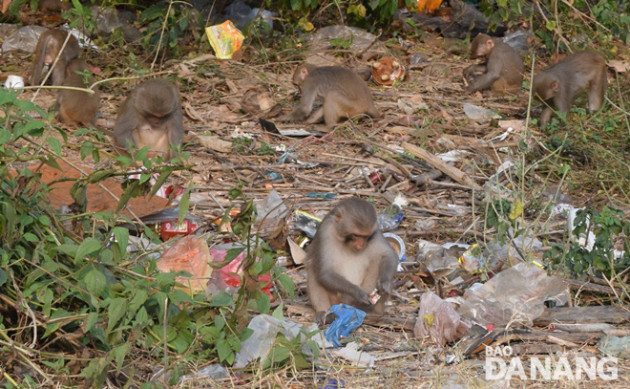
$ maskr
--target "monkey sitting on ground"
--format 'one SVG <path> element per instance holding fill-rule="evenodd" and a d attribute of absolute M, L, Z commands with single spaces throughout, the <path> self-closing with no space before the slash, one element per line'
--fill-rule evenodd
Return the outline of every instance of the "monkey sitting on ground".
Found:
<path fill-rule="evenodd" d="M 490 88 L 495 91 L 504 92 L 513 92 L 519 90 L 523 80 L 524 66 L 523 62 L 516 50 L 498 38 L 492 38 L 485 34 L 481 33 L 474 38 L 471 45 L 471 58 L 487 58 L 486 63 L 481 65 L 472 65 L 463 70 L 464 76 L 469 83 L 465 93 L 471 93 Z"/>
<path fill-rule="evenodd" d="M 341 118 L 350 118 L 357 115 L 366 114 L 374 118 L 379 118 L 380 114 L 374 105 L 369 88 L 361 78 L 351 70 L 337 66 L 330 66 L 318 67 L 308 64 L 303 64 L 296 69 L 293 76 L 293 83 L 300 88 L 302 96 L 298 106 L 286 119 L 294 121 L 302 121 L 306 119 L 307 124 L 319 123 L 323 118 L 327 127 L 333 127 Z M 323 100 L 323 106 L 310 115 L 315 102 L 318 98 Z"/>
<path fill-rule="evenodd" d="M 392 290 L 393 277 L 397 268 L 398 258 L 396 253 L 378 229 L 375 207 L 367 201 L 357 198 L 351 198 L 342 201 L 324 218 L 312 242 L 307 249 L 306 263 L 307 275 L 307 292 L 315 313 L 315 321 L 320 325 L 326 324 L 326 311 L 333 305 L 341 303 L 352 305 L 365 311 L 381 314 Z M 370 294 L 376 288 L 381 297 L 374 305 L 370 298 Z"/>
<path fill-rule="evenodd" d="M 79 56 L 80 50 L 78 41 L 72 34 L 69 38 L 63 51 L 60 56 L 59 54 L 68 34 L 68 32 L 61 30 L 54 29 L 43 32 L 39 37 L 35 51 L 34 65 L 32 73 L 31 85 L 39 85 L 45 73 L 44 69 L 50 67 L 55 61 L 58 55 L 59 57 L 51 76 L 51 81 L 52 85 L 61 85 L 66 75 L 66 69 L 69 62 L 73 59 Z"/>
<path fill-rule="evenodd" d="M 132 91 L 121 107 L 115 123 L 114 132 L 115 141 L 119 147 L 127 147 L 133 143 L 138 150 L 148 145 L 150 151 L 147 155 L 151 157 L 157 154 L 164 154 L 166 158 L 171 158 L 170 145 L 177 147 L 181 145 L 183 136 L 183 123 L 180 100 L 174 86 L 165 80 L 156 79 L 143 82 Z"/>
<path fill-rule="evenodd" d="M 605 59 L 600 53 L 593 51 L 584 51 L 567 56 L 561 61 L 534 76 L 533 85 L 533 93 L 547 104 L 540 117 L 540 124 L 544 125 L 549 121 L 553 112 L 552 106 L 567 116 L 575 98 L 579 92 L 588 89 L 588 105 L 591 112 L 599 110 L 603 103 L 607 86 L 607 76 Z"/>
<path fill-rule="evenodd" d="M 57 119 L 65 123 L 72 125 L 94 125 L 99 105 L 99 94 L 97 90 L 93 95 L 86 92 L 71 90 L 62 90 L 59 91 L 57 101 Z M 67 65 L 67 75 L 61 86 L 67 86 L 81 88 L 85 88 L 89 87 L 92 81 L 90 77 L 84 79 L 84 75 L 76 72 L 84 72 L 88 70 L 87 64 L 79 58 L 75 58 Z"/>

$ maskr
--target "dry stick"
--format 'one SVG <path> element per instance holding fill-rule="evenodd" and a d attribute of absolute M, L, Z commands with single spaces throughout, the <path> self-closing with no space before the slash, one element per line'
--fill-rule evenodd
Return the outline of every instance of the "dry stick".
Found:
<path fill-rule="evenodd" d="M 156 53 L 154 58 L 151 64 L 150 69 L 153 70 L 153 68 L 156 62 L 160 52 L 162 44 L 162 41 L 170 12 L 172 8 L 173 0 L 170 0 L 168 8 L 165 16 L 164 19 L 160 33 L 160 36 L 158 41 L 158 45 L 156 49 Z"/>
<path fill-rule="evenodd" d="M 68 32 L 60 50 L 44 78 L 41 82 L 40 87 L 43 86 L 49 77 L 56 65 L 71 36 L 71 32 Z M 36 98 L 39 92 L 39 90 L 37 90 L 31 99 L 32 103 Z M 65 69 L 64 72 L 65 74 Z"/>

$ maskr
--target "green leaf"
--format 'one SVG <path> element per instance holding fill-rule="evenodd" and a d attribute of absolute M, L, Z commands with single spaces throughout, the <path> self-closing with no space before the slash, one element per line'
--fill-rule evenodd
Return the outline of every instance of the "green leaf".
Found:
<path fill-rule="evenodd" d="M 258 312 L 261 313 L 266 314 L 270 309 L 271 304 L 270 303 L 270 299 L 268 295 L 264 293 L 260 293 L 260 296 L 256 299 L 257 307 Z"/>
<path fill-rule="evenodd" d="M 286 291 L 290 298 L 292 299 L 294 298 L 295 290 L 296 289 L 295 284 L 291 278 L 287 275 L 286 274 L 282 274 L 276 278 L 277 281 L 280 285 L 284 291 Z"/>
<path fill-rule="evenodd" d="M 94 253 L 98 251 L 101 247 L 101 242 L 96 239 L 91 237 L 87 237 L 81 243 L 78 248 L 75 256 L 75 260 L 83 259 L 89 255 Z"/>
<path fill-rule="evenodd" d="M 91 331 L 97 323 L 99 316 L 97 312 L 90 312 L 87 317 L 85 321 L 85 331 L 86 333 Z"/>
<path fill-rule="evenodd" d="M 111 352 L 111 354 L 116 362 L 117 371 L 120 372 L 122 368 L 125 358 L 130 349 L 130 347 L 128 343 L 124 343 L 114 348 Z"/>
<path fill-rule="evenodd" d="M 119 249 L 119 255 L 124 256 L 126 252 L 128 244 L 129 234 L 129 230 L 125 228 L 121 227 L 114 227 L 113 232 L 117 245 Z"/>
<path fill-rule="evenodd" d="M 224 291 L 222 291 L 217 294 L 213 296 L 212 302 L 210 304 L 211 307 L 226 307 L 231 306 L 234 304 L 233 299 L 231 295 Z"/>
<path fill-rule="evenodd" d="M 129 305 L 129 313 L 134 315 L 136 311 L 147 301 L 148 297 L 148 293 L 143 289 L 137 289 L 134 296 L 130 302 Z"/>
<path fill-rule="evenodd" d="M 50 137 L 46 139 L 46 140 L 48 144 L 54 153 L 59 156 L 62 152 L 62 148 L 61 144 L 58 139 Z"/>
<path fill-rule="evenodd" d="M 108 309 L 108 317 L 109 319 L 107 329 L 107 331 L 109 334 L 116 325 L 125 314 L 127 310 L 127 300 L 124 298 L 116 298 L 111 300 Z"/>
<path fill-rule="evenodd" d="M 95 266 L 91 266 L 90 270 L 88 272 L 84 277 L 83 281 L 85 284 L 87 290 L 92 294 L 96 296 L 100 296 L 106 287 L 106 278 L 102 271 Z"/>

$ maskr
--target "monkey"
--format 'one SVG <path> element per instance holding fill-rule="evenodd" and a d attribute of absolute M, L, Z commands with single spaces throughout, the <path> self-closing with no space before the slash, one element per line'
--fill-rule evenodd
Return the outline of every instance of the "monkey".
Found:
<path fill-rule="evenodd" d="M 97 91 L 93 94 L 85 92 L 73 90 L 60 90 L 58 94 L 57 103 L 57 119 L 65 123 L 72 125 L 94 125 L 97 111 L 99 107 L 99 95 Z M 82 88 L 87 88 L 91 82 L 91 78 L 85 79 L 83 75 L 76 72 L 85 72 L 89 68 L 83 59 L 75 58 L 68 63 L 66 76 L 62 86 L 68 86 Z"/>
<path fill-rule="evenodd" d="M 551 105 L 559 111 L 567 115 L 575 98 L 579 92 L 588 89 L 588 99 L 589 111 L 593 112 L 599 110 L 602 106 L 607 86 L 606 61 L 600 53 L 593 51 L 583 51 L 568 56 L 559 62 L 534 76 L 533 85 L 533 92 L 541 100 L 547 104 L 540 117 L 539 121 L 541 125 L 548 123 L 553 112 Z"/>
<path fill-rule="evenodd" d="M 327 66 L 319 67 L 309 64 L 303 64 L 296 69 L 293 75 L 293 82 L 301 91 L 302 96 L 299 104 L 286 119 L 294 121 L 302 121 L 307 119 L 306 124 L 318 123 L 323 119 L 327 128 L 334 126 L 342 118 L 348 118 L 365 113 L 374 118 L 379 118 L 380 114 L 374 105 L 370 91 L 367 85 L 354 71 L 338 66 Z M 323 106 L 310 115 L 317 98 L 323 99 Z"/>
<path fill-rule="evenodd" d="M 59 54 L 69 32 L 61 30 L 54 29 L 43 32 L 40 36 L 36 45 L 34 65 L 32 74 L 31 85 L 39 85 L 42 80 L 44 66 L 48 67 L 52 65 Z M 61 85 L 65 77 L 68 62 L 79 56 L 80 50 L 78 41 L 75 37 L 71 35 L 52 72 L 52 85 Z"/>
<path fill-rule="evenodd" d="M 154 156 L 161 153 L 167 158 L 171 158 L 170 145 L 177 146 L 181 145 L 183 136 L 183 123 L 180 100 L 174 86 L 165 80 L 161 79 L 155 79 L 143 82 L 132 91 L 122 105 L 115 122 L 114 133 L 114 139 L 118 146 L 124 148 L 133 143 L 138 150 L 148 145 L 150 149 L 148 156 Z"/>
<path fill-rule="evenodd" d="M 58 13 L 69 10 L 72 6 L 71 2 L 66 2 L 59 0 L 40 0 L 38 4 L 38 10 L 47 14 Z"/>
<path fill-rule="evenodd" d="M 326 215 L 307 249 L 306 257 L 307 281 L 307 292 L 315 314 L 315 321 L 320 325 L 326 324 L 326 311 L 334 304 L 345 303 L 375 314 L 383 314 L 384 305 L 392 291 L 393 277 L 397 269 L 398 259 L 397 255 L 378 228 L 376 210 L 372 204 L 359 198 L 350 198 L 340 202 Z M 370 298 L 370 293 L 376 288 L 381 297 L 374 305 Z"/>
<path fill-rule="evenodd" d="M 517 51 L 500 39 L 494 39 L 485 34 L 480 33 L 473 40 L 471 44 L 471 58 L 487 58 L 486 63 L 482 65 L 473 65 L 464 69 L 464 76 L 469 83 L 465 93 L 471 93 L 490 88 L 495 91 L 504 92 L 514 92 L 520 88 L 523 80 L 524 64 Z"/>

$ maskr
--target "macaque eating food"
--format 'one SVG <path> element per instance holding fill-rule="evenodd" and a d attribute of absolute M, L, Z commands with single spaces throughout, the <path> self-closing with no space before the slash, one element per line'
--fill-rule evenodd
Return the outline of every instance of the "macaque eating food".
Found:
<path fill-rule="evenodd" d="M 81 91 L 63 89 L 59 91 L 57 101 L 57 116 L 58 120 L 71 125 L 83 125 L 85 126 L 94 124 L 99 105 L 99 96 L 98 92 L 91 94 Z M 87 64 L 79 58 L 75 58 L 67 65 L 67 75 L 61 86 L 67 86 L 79 88 L 88 88 L 91 82 L 91 77 L 85 78 L 82 73 L 88 70 Z"/>
<path fill-rule="evenodd" d="M 39 38 L 36 46 L 34 64 L 31 81 L 31 85 L 39 85 L 46 71 L 55 61 L 57 57 L 59 57 L 52 72 L 52 85 L 61 85 L 66 75 L 66 69 L 69 62 L 73 59 L 79 56 L 80 50 L 78 40 L 71 34 L 62 52 L 61 50 L 68 34 L 68 32 L 62 30 L 54 29 L 43 32 Z"/>
<path fill-rule="evenodd" d="M 148 146 L 150 150 L 147 156 L 154 156 L 158 154 L 162 154 L 169 158 L 171 145 L 176 147 L 181 145 L 183 136 L 183 123 L 180 100 L 174 86 L 165 80 L 159 79 L 145 81 L 138 86 L 129 95 L 121 107 L 115 123 L 114 136 L 117 145 L 121 147 L 127 147 L 133 144 L 138 149 Z"/>
<path fill-rule="evenodd" d="M 490 88 L 495 91 L 504 92 L 513 92 L 518 90 L 521 86 L 523 80 L 524 66 L 523 62 L 516 50 L 498 38 L 492 38 L 485 34 L 481 33 L 474 38 L 471 44 L 471 58 L 487 58 L 486 63 L 481 65 L 473 65 L 464 69 L 464 76 L 469 83 L 465 93 L 471 93 Z"/>
<path fill-rule="evenodd" d="M 299 121 L 306 120 L 307 125 L 320 122 L 323 118 L 327 127 L 333 127 L 341 118 L 350 118 L 357 115 L 366 114 L 374 118 L 379 118 L 380 114 L 374 105 L 370 91 L 367 85 L 357 74 L 350 70 L 339 66 L 328 66 L 318 67 L 308 64 L 303 64 L 296 69 L 293 76 L 293 83 L 300 88 L 302 96 L 298 107 L 288 116 L 288 120 Z M 317 99 L 323 99 L 323 106 L 310 114 Z"/>
<path fill-rule="evenodd" d="M 544 125 L 549 121 L 553 112 L 552 107 L 567 115 L 577 94 L 588 88 L 588 105 L 591 112 L 599 110 L 603 103 L 607 86 L 607 76 L 605 59 L 600 53 L 593 51 L 583 51 L 568 56 L 559 62 L 534 76 L 533 85 L 533 93 L 547 104 L 540 117 L 540 124 Z"/>
<path fill-rule="evenodd" d="M 307 249 L 306 261 L 307 277 L 307 292 L 315 313 L 315 321 L 322 326 L 326 321 L 326 312 L 333 305 L 341 303 L 352 305 L 365 311 L 380 314 L 384 311 L 384 305 L 392 291 L 393 277 L 397 268 L 398 258 L 396 253 L 378 229 L 375 207 L 367 201 L 357 198 L 351 198 L 342 201 L 324 218 L 312 242 Z M 376 289 L 381 298 L 374 303 L 370 295 Z"/>

